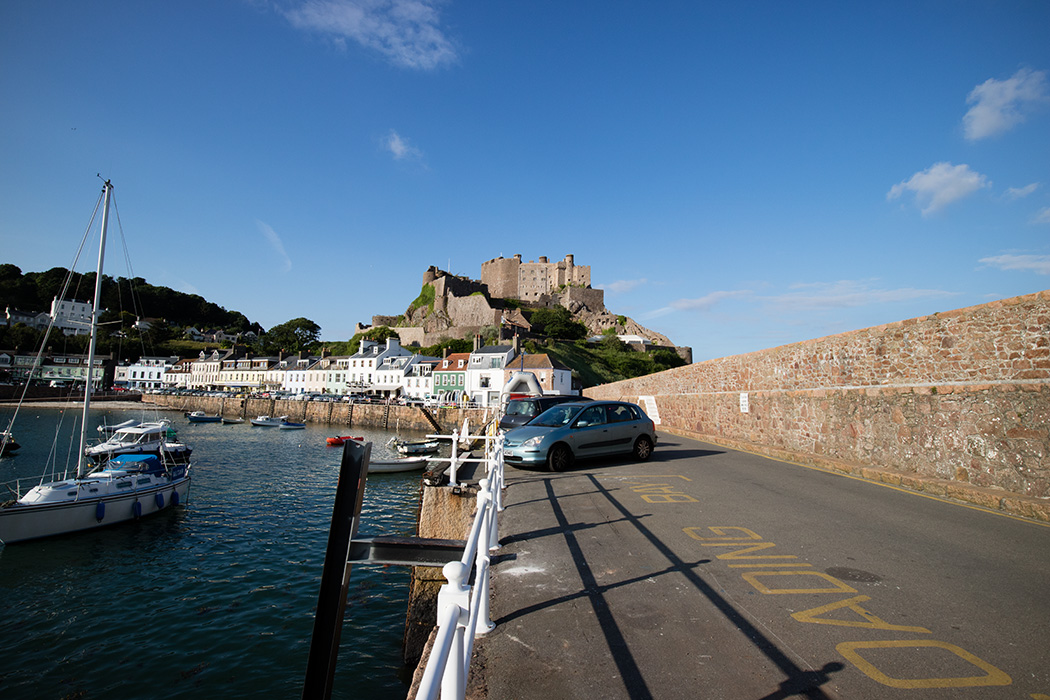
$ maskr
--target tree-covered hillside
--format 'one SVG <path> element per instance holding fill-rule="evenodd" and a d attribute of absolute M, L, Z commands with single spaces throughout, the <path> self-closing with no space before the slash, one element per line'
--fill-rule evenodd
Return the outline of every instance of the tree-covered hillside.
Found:
<path fill-rule="evenodd" d="M 131 279 L 103 275 L 102 294 L 102 306 L 111 314 L 127 313 L 140 318 L 162 318 L 172 327 L 218 328 L 231 332 L 262 331 L 261 327 L 237 311 L 230 311 L 199 296 L 176 291 L 167 287 L 151 285 L 139 277 Z M 23 273 L 16 265 L 0 263 L 0 303 L 3 307 L 30 312 L 49 312 L 52 300 L 60 294 L 69 270 L 59 267 L 43 272 Z M 73 274 L 66 298 L 87 301 L 93 297 L 95 272 Z"/>

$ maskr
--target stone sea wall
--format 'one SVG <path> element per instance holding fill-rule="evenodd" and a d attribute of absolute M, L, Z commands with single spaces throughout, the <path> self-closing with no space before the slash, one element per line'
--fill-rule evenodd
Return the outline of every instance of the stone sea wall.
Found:
<path fill-rule="evenodd" d="M 266 399 L 245 399 L 191 396 L 145 395 L 142 400 L 174 410 L 187 412 L 201 410 L 210 415 L 220 414 L 224 417 L 249 419 L 260 415 L 279 416 L 287 415 L 290 421 L 324 424 L 346 427 L 363 426 L 387 429 L 400 429 L 432 432 L 436 430 L 448 434 L 461 426 L 466 418 L 475 429 L 487 420 L 486 409 L 428 408 L 424 410 L 417 406 L 366 404 L 349 404 L 337 402 L 294 401 Z M 429 422 L 428 415 L 434 419 L 434 423 Z"/>
<path fill-rule="evenodd" d="M 1050 498 L 1050 290 L 1028 295 L 741 355 L 702 362 L 662 373 L 586 390 L 588 397 L 635 400 L 648 395 L 654 397 L 664 429 L 710 441 L 847 470 L 871 467 L 898 475 L 878 478 L 908 485 L 910 476 L 920 477 L 950 496 L 962 485 L 982 489 L 988 505 L 1004 507 L 1004 492 L 1034 499 Z M 1026 501 L 1011 505 L 1026 512 Z"/>

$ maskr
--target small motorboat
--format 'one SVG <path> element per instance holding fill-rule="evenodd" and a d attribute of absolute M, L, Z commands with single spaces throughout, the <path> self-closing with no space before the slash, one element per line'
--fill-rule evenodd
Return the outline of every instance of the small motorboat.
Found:
<path fill-rule="evenodd" d="M 435 439 L 413 440 L 405 440 L 394 438 L 391 442 L 395 450 L 402 455 L 421 455 L 430 454 L 436 452 L 440 446 L 440 442 Z"/>
<path fill-rule="evenodd" d="M 167 419 L 155 422 L 136 423 L 132 426 L 119 429 L 106 441 L 87 447 L 84 452 L 93 463 L 100 464 L 120 454 L 153 454 L 160 455 L 165 463 L 172 462 L 185 465 L 189 460 L 192 448 L 178 440 L 176 431 Z"/>
<path fill-rule="evenodd" d="M 306 425 L 305 423 L 292 422 L 285 420 L 280 423 L 278 427 L 282 430 L 290 430 L 305 429 Z"/>
<path fill-rule="evenodd" d="M 208 415 L 203 411 L 198 410 L 186 414 L 186 416 L 191 423 L 217 423 L 222 421 L 222 417 L 219 415 Z"/>
<path fill-rule="evenodd" d="M 347 440 L 355 440 L 360 442 L 364 442 L 364 438 L 359 436 L 332 436 L 325 439 L 328 446 L 342 446 Z"/>
<path fill-rule="evenodd" d="M 266 415 L 261 415 L 249 420 L 253 426 L 268 427 L 279 427 L 283 422 L 287 420 L 288 416 L 273 417 Z"/>
<path fill-rule="evenodd" d="M 10 432 L 5 430 L 6 431 L 0 431 L 0 455 L 12 453 L 18 450 L 20 446 L 11 434 Z"/>
<path fill-rule="evenodd" d="M 221 422 L 224 424 L 243 424 L 246 420 L 242 418 L 229 418 L 223 417 Z"/>
<path fill-rule="evenodd" d="M 425 468 L 429 461 L 428 457 L 422 456 L 415 456 L 397 459 L 382 459 L 370 460 L 368 468 L 368 473 L 388 473 L 413 471 Z"/>

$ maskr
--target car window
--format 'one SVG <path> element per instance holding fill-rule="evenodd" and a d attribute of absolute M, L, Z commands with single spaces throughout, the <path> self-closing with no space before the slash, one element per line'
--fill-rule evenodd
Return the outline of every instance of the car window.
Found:
<path fill-rule="evenodd" d="M 625 405 L 608 405 L 607 408 L 608 421 L 611 423 L 629 421 L 635 419 L 635 417 L 629 407 Z"/>
<path fill-rule="evenodd" d="M 580 414 L 579 418 L 576 422 L 575 426 L 580 428 L 604 424 L 606 423 L 606 415 L 605 406 L 601 405 L 586 407 Z"/>
<path fill-rule="evenodd" d="M 568 424 L 573 418 L 579 409 L 579 406 L 565 405 L 558 405 L 549 409 L 528 423 L 531 426 L 554 427 L 560 427 Z"/>
<path fill-rule="evenodd" d="M 507 403 L 506 415 L 514 415 L 533 416 L 538 413 L 538 408 L 535 402 L 528 401 L 514 400 Z"/>

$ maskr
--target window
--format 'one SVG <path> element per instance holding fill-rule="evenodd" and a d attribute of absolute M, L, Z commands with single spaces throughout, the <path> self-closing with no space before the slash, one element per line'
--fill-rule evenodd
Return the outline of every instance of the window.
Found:
<path fill-rule="evenodd" d="M 606 423 L 605 406 L 600 405 L 589 407 L 584 410 L 576 422 L 576 427 L 585 427 L 604 424 Z"/>
<path fill-rule="evenodd" d="M 635 418 L 628 406 L 620 405 L 609 405 L 607 408 L 608 421 L 611 423 L 631 421 Z"/>

